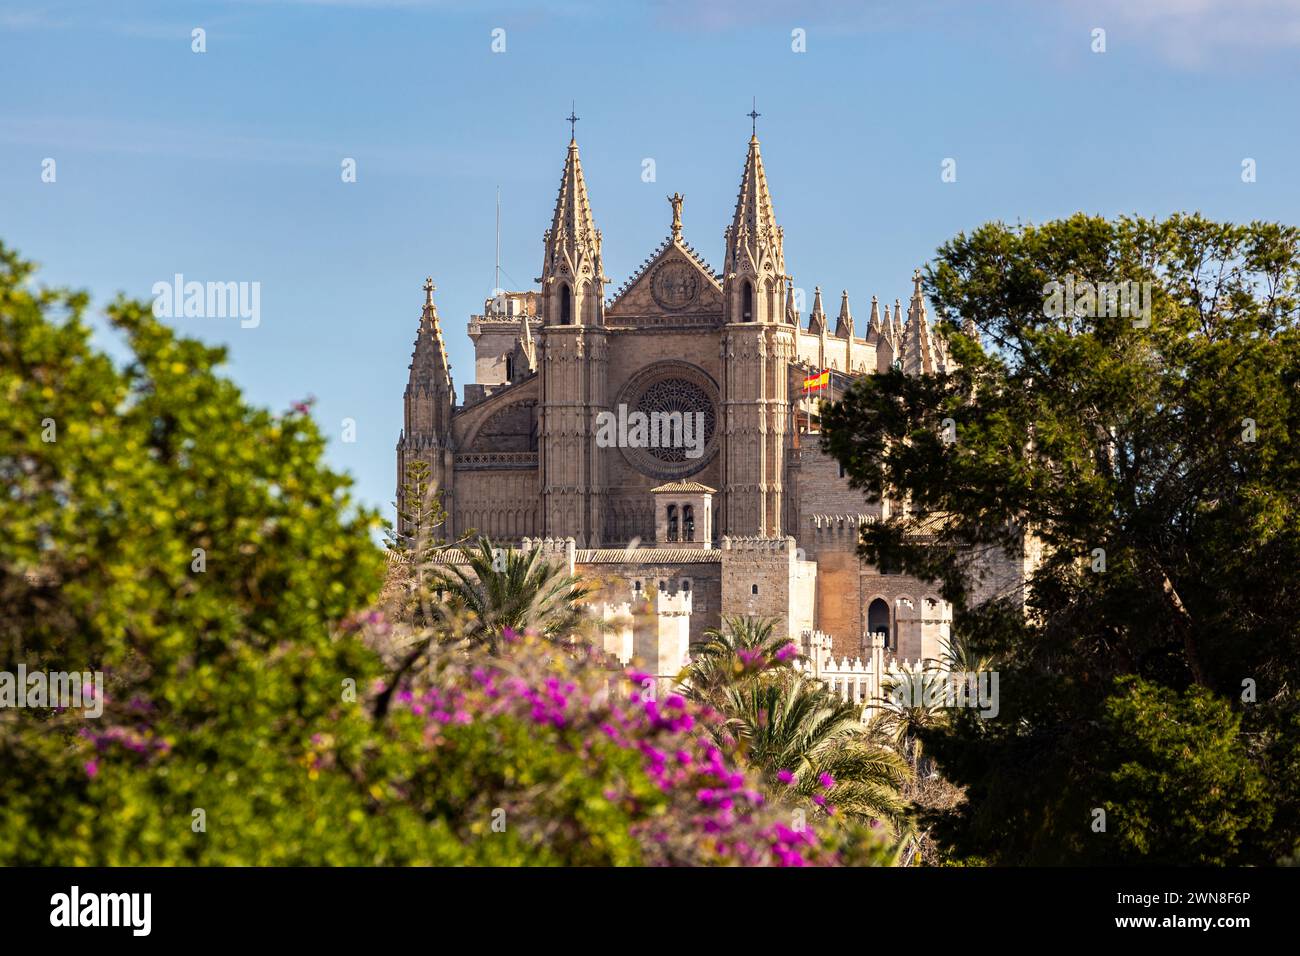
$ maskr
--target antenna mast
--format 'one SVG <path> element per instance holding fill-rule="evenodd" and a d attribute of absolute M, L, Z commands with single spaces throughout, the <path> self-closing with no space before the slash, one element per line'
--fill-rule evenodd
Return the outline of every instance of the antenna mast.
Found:
<path fill-rule="evenodd" d="M 498 185 L 496 199 L 496 257 L 495 276 L 494 293 L 498 293 L 501 289 L 500 280 L 500 188 Z"/>

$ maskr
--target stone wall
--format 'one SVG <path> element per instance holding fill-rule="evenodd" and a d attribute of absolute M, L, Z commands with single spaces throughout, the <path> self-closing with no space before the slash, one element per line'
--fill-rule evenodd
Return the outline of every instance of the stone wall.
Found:
<path fill-rule="evenodd" d="M 692 611 L 689 621 L 690 643 L 702 642 L 706 629 L 718 626 L 720 622 L 721 594 L 721 562 L 716 557 L 711 561 L 680 563 L 670 560 L 671 549 L 666 549 L 662 560 L 656 561 L 655 549 L 645 548 L 630 552 L 628 561 L 584 561 L 583 557 L 592 557 L 592 552 L 578 552 L 577 574 L 597 589 L 590 600 L 615 604 L 646 599 L 660 592 L 661 584 L 664 593 L 691 593 Z"/>

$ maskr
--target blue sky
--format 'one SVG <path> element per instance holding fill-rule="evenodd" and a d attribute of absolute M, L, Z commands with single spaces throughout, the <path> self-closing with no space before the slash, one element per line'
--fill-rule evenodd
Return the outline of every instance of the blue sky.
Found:
<path fill-rule="evenodd" d="M 120 290 L 147 299 L 153 284 L 180 271 L 187 279 L 261 282 L 261 325 L 244 330 L 232 319 L 173 319 L 183 333 L 231 346 L 230 371 L 253 401 L 279 409 L 313 394 L 334 465 L 355 475 L 359 498 L 386 511 L 394 493 L 394 446 L 425 276 L 432 273 L 458 387 L 474 378 L 465 324 L 493 287 L 495 190 L 502 191 L 502 263 L 508 288 L 532 287 L 567 145 L 569 100 L 577 102 L 579 143 L 613 292 L 669 231 L 668 193 L 683 192 L 685 237 L 717 268 L 744 158 L 752 95 L 778 220 L 785 227 L 787 265 L 801 289 L 847 290 L 862 317 L 872 295 L 907 298 L 910 275 L 947 237 L 991 219 L 1040 221 L 1081 210 L 1108 215 L 1199 210 L 1216 218 L 1299 221 L 1300 0 L 1144 0 L 864 3 L 674 0 L 655 3 L 466 3 L 413 0 L 0 1 L 0 239 L 41 263 L 43 281 L 89 288 L 98 307 Z M 342 418 L 357 420 L 357 442 L 340 442 Z M 343 158 L 357 160 L 357 183 L 340 181 Z M 207 53 L 191 52 L 193 28 L 206 29 Z M 1241 182 L 1242 159 L 1256 160 L 1257 182 Z M 57 182 L 41 182 L 43 159 L 56 159 Z M 957 182 L 940 181 L 944 159 L 956 159 Z M 792 30 L 806 30 L 806 53 L 792 52 Z M 505 29 L 506 52 L 492 53 L 492 30 Z M 1106 30 L 1106 53 L 1092 52 L 1094 28 Z M 656 182 L 642 182 L 643 159 L 655 159 Z"/>

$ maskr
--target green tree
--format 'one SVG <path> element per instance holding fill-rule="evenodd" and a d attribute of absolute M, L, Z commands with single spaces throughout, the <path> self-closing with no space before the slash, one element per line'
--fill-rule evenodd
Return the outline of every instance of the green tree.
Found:
<path fill-rule="evenodd" d="M 437 530 L 445 523 L 446 513 L 442 503 L 442 493 L 433 480 L 429 463 L 423 460 L 416 459 L 406 463 L 399 500 L 394 503 L 400 530 L 390 530 L 387 536 L 391 550 L 409 553 L 425 558 L 445 544 L 437 535 Z"/>
<path fill-rule="evenodd" d="M 302 407 L 281 417 L 247 404 L 235 385 L 215 372 L 225 351 L 175 336 L 153 317 L 147 304 L 120 299 L 107 310 L 111 327 L 124 336 L 130 357 L 121 368 L 90 346 L 85 294 L 37 288 L 31 265 L 0 245 L 0 472 L 6 492 L 0 499 L 0 670 L 104 671 L 109 703 L 98 721 L 74 713 L 0 707 L 0 859 L 7 863 L 353 862 L 431 859 L 446 837 L 411 814 L 372 815 L 365 795 L 342 770 L 310 779 L 304 767 L 313 734 L 329 731 L 339 740 L 358 739 L 368 719 L 346 690 L 380 676 L 378 661 L 356 640 L 341 639 L 333 624 L 371 599 L 382 579 L 383 556 L 369 538 L 377 516 L 352 506 L 346 479 L 320 463 L 326 442 Z"/>
<path fill-rule="evenodd" d="M 1281 776 L 1294 762 L 1300 655 L 1294 623 L 1300 610 L 1300 333 L 1297 327 L 1300 231 L 1274 224 L 1229 225 L 1193 215 L 1114 221 L 1080 215 L 1040 226 L 989 224 L 942 245 L 927 281 L 949 348 L 960 367 L 949 375 L 907 376 L 894 372 L 862 379 L 824 416 L 825 444 L 870 499 L 909 500 L 909 509 L 863 530 L 863 557 L 938 582 L 958 607 L 954 629 L 976 655 L 994 658 L 1001 672 L 1001 713 L 995 721 L 962 714 L 923 736 L 950 779 L 967 787 L 969 801 L 940 821 L 942 834 L 958 851 L 1002 862 L 1114 861 L 1145 846 L 1166 848 L 1177 862 L 1270 862 L 1292 852 L 1300 839 L 1295 792 Z M 1247 824 L 1196 811 L 1196 796 L 1164 791 L 1160 773 L 1125 773 L 1127 800 L 1138 782 L 1153 788 L 1146 799 L 1187 805 L 1154 818 L 1142 841 L 1092 832 L 1090 812 L 1118 793 L 1119 757 L 1137 730 L 1105 717 L 1119 679 L 1127 674 L 1180 694 L 1194 687 L 1237 709 L 1242 724 L 1235 745 L 1270 781 L 1239 810 Z M 1021 606 L 1015 594 L 973 607 L 979 559 L 1018 553 L 1027 541 L 1044 549 Z M 1107 291 L 1054 309 L 1062 288 L 1150 282 L 1149 310 L 1109 309 Z M 1216 745 L 1216 725 L 1204 722 L 1190 737 L 1231 778 L 1236 767 Z M 1189 706 L 1188 715 L 1208 721 L 1208 711 Z"/>
<path fill-rule="evenodd" d="M 1241 718 L 1226 701 L 1195 685 L 1180 693 L 1131 676 L 1120 680 L 1105 706 L 1105 719 L 1118 748 L 1102 805 L 1119 842 L 1119 862 L 1176 863 L 1191 858 L 1211 865 L 1224 865 L 1237 858 L 1253 826 L 1268 825 L 1265 775 L 1242 743 Z"/>

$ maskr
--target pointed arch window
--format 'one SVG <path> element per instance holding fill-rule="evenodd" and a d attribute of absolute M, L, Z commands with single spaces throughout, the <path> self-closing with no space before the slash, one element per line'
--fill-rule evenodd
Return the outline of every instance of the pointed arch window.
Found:
<path fill-rule="evenodd" d="M 877 598 L 869 604 L 867 628 L 870 635 L 880 634 L 884 639 L 885 647 L 891 647 L 890 634 L 890 616 L 889 605 L 883 599 Z"/>
<path fill-rule="evenodd" d="M 741 300 L 741 317 L 742 321 L 747 322 L 753 321 L 754 295 L 752 284 L 747 280 L 742 283 Z"/>
<path fill-rule="evenodd" d="M 567 283 L 562 283 L 560 289 L 560 324 L 565 325 L 572 324 L 572 311 L 573 307 L 572 296 L 572 291 Z"/>
<path fill-rule="evenodd" d="M 507 382 L 514 382 L 514 363 L 513 356 L 506 356 L 506 378 Z"/>

